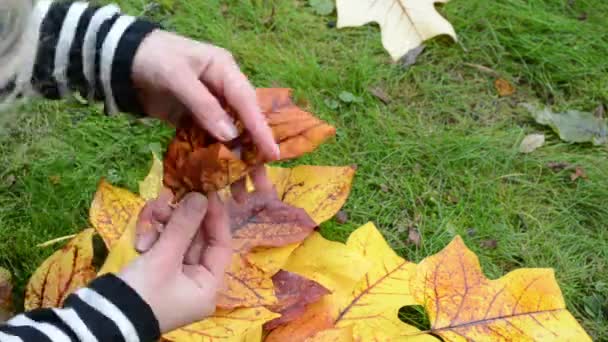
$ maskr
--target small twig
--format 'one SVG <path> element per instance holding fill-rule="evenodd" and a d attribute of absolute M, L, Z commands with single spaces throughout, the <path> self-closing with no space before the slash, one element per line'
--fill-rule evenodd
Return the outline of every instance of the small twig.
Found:
<path fill-rule="evenodd" d="M 495 77 L 499 77 L 500 74 L 495 70 L 485 66 L 479 64 L 467 63 L 462 63 L 466 66 L 476 69 L 481 72 Z"/>
<path fill-rule="evenodd" d="M 43 243 L 37 245 L 38 248 L 42 248 L 47 247 L 60 242 L 71 239 L 77 236 L 74 234 L 72 235 L 66 236 L 57 238 Z"/>

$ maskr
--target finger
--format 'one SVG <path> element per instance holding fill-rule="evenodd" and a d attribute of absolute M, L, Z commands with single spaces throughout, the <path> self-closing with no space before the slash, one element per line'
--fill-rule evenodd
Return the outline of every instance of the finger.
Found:
<path fill-rule="evenodd" d="M 238 137 L 239 133 L 233 121 L 221 106 L 219 102 L 200 81 L 195 73 L 187 73 L 177 77 L 171 87 L 175 95 L 188 109 L 193 115 L 196 121 L 211 134 L 221 141 L 229 141 Z"/>
<path fill-rule="evenodd" d="M 243 203 L 246 199 L 247 192 L 246 185 L 246 178 L 244 178 L 236 182 L 231 185 L 231 189 L 232 197 L 239 203 Z"/>
<path fill-rule="evenodd" d="M 280 150 L 274 139 L 272 131 L 268 125 L 265 117 L 260 110 L 255 89 L 240 70 L 233 57 L 227 52 L 223 51 L 219 51 L 208 71 L 201 75 L 203 82 L 211 87 L 217 94 L 222 96 L 230 107 L 236 110 L 240 119 L 256 144 L 263 154 L 269 161 L 278 160 L 280 157 Z"/>
<path fill-rule="evenodd" d="M 207 211 L 207 201 L 205 197 L 199 193 L 190 193 L 185 196 L 174 211 L 158 241 L 152 249 L 151 253 L 159 253 L 164 256 L 168 256 L 178 258 L 181 263 L 199 228 Z"/>
<path fill-rule="evenodd" d="M 249 174 L 255 187 L 256 191 L 261 192 L 265 192 L 274 191 L 274 186 L 268 177 L 265 165 L 260 165 L 253 169 L 253 171 Z"/>
<path fill-rule="evenodd" d="M 143 209 L 141 211 L 136 226 L 136 232 L 135 247 L 138 252 L 143 253 L 148 251 L 158 239 L 160 232 L 158 228 L 166 223 L 170 218 L 172 211 L 170 204 L 173 197 L 171 191 L 165 188 L 159 195 L 157 199 L 147 202 Z"/>
<path fill-rule="evenodd" d="M 227 212 L 224 205 L 216 194 L 209 195 L 208 209 L 208 213 L 203 224 L 203 228 L 205 233 L 206 243 L 206 247 L 201 256 L 200 263 L 212 273 L 217 279 L 223 279 L 224 273 L 231 261 L 232 255 L 230 226 Z"/>
<path fill-rule="evenodd" d="M 196 234 L 185 256 L 184 263 L 188 265 L 198 265 L 200 261 L 202 251 L 205 249 L 205 242 L 204 233 L 201 227 Z"/>

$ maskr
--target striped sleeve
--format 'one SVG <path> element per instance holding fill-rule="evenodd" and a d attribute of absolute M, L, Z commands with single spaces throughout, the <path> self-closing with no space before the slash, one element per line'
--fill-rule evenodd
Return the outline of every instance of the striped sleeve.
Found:
<path fill-rule="evenodd" d="M 159 325 L 151 309 L 134 290 L 114 275 L 107 275 L 93 281 L 89 286 L 78 291 L 67 298 L 62 309 L 40 309 L 28 312 L 15 317 L 0 327 L 0 342 L 27 342 L 31 341 L 50 342 L 70 342 L 75 341 L 98 342 L 144 342 L 157 341 L 160 336 Z"/>
<path fill-rule="evenodd" d="M 48 99 L 62 99 L 75 92 L 91 101 L 95 100 L 104 102 L 107 113 L 125 112 L 138 115 L 144 114 L 131 77 L 132 66 L 136 51 L 146 36 L 160 26 L 156 24 L 122 14 L 116 4 L 99 7 L 92 6 L 85 2 L 45 1 L 37 2 L 31 21 L 38 34 L 38 45 L 30 75 L 21 76 L 31 81 L 31 88 L 37 93 Z"/>

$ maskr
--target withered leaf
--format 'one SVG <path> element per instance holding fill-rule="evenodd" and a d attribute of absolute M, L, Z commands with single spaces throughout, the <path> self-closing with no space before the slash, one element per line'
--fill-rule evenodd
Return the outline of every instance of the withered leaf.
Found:
<path fill-rule="evenodd" d="M 271 311 L 279 313 L 282 316 L 264 324 L 264 330 L 271 330 L 295 319 L 303 314 L 308 304 L 318 301 L 321 297 L 330 293 L 330 291 L 318 283 L 314 281 L 293 273 L 282 270 L 275 274 L 272 278 L 278 303 L 268 307 Z"/>
<path fill-rule="evenodd" d="M 550 162 L 546 164 L 547 167 L 551 169 L 555 172 L 558 172 L 571 167 L 572 166 L 570 163 L 566 162 Z"/>
<path fill-rule="evenodd" d="M 12 317 L 13 313 L 12 292 L 13 288 L 11 272 L 1 267 L 0 268 L 0 323 L 6 321 Z"/>
<path fill-rule="evenodd" d="M 580 178 L 585 179 L 589 178 L 588 177 L 585 170 L 581 167 L 580 166 L 576 166 L 575 170 L 570 176 L 571 181 L 573 181 L 573 182 Z"/>
<path fill-rule="evenodd" d="M 341 210 L 336 214 L 335 219 L 336 217 L 336 222 L 340 224 L 344 224 L 347 223 L 349 218 L 347 213 L 345 211 Z"/>
<path fill-rule="evenodd" d="M 483 248 L 490 249 L 496 249 L 498 245 L 498 241 L 494 239 L 487 239 L 489 240 L 485 240 L 481 241 L 481 245 Z"/>
<path fill-rule="evenodd" d="M 499 96 L 504 97 L 512 95 L 515 93 L 515 88 L 511 83 L 506 80 L 502 79 L 497 79 L 494 84 L 496 89 Z"/>
<path fill-rule="evenodd" d="M 294 207 L 280 201 L 276 192 L 255 192 L 247 194 L 246 200 L 242 204 L 232 200 L 228 203 L 228 208 L 233 236 L 233 248 L 240 253 L 245 253 L 256 247 L 279 247 L 302 241 L 313 232 L 317 225 L 309 216 L 304 209 Z"/>
<path fill-rule="evenodd" d="M 408 242 L 413 244 L 417 247 L 420 247 L 421 243 L 421 236 L 418 230 L 419 229 L 413 228 L 415 227 L 411 227 L 409 228 L 408 237 Z"/>
<path fill-rule="evenodd" d="M 169 146 L 164 159 L 164 184 L 172 189 L 178 199 L 187 192 L 196 191 L 205 193 L 220 190 L 242 178 L 255 166 L 265 161 L 240 121 L 235 122 L 241 133 L 237 139 L 222 144 L 196 125 L 191 117 L 185 117 L 178 127 L 175 137 Z M 275 140 L 279 146 L 281 160 L 294 159 L 314 150 L 327 139 L 335 135 L 335 128 L 296 106 L 292 100 L 290 89 L 278 88 L 257 89 L 258 102 L 272 130 Z M 227 107 L 227 112 L 232 113 L 231 109 Z"/>

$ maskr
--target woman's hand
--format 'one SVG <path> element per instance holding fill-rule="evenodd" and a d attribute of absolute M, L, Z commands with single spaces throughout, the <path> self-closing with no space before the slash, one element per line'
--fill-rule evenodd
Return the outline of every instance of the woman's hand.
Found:
<path fill-rule="evenodd" d="M 280 159 L 280 150 L 274 139 L 272 132 L 258 106 L 255 89 L 240 70 L 232 55 L 224 49 L 209 44 L 198 42 L 166 31 L 154 31 L 144 39 L 135 56 L 132 70 L 135 86 L 139 89 L 140 101 L 148 115 L 174 123 L 183 115 L 192 115 L 204 129 L 221 141 L 228 141 L 237 137 L 238 133 L 231 119 L 222 107 L 223 103 L 233 109 L 268 162 Z M 269 183 L 264 167 L 260 165 L 251 174 L 255 186 L 265 188 Z M 245 198 L 246 192 L 244 179 L 231 186 L 235 200 L 241 201 Z"/>
<path fill-rule="evenodd" d="M 132 287 L 151 307 L 159 323 L 161 331 L 164 333 L 203 319 L 212 314 L 216 307 L 216 294 L 221 287 L 225 271 L 231 260 L 232 251 L 229 221 L 224 207 L 217 194 L 210 195 L 208 199 L 196 193 L 187 194 L 174 210 L 169 205 L 170 196 L 165 191 L 157 200 L 149 202 L 141 212 L 138 224 L 138 250 L 144 253 L 121 272 L 118 276 Z M 148 243 L 141 249 L 141 230 L 154 230 L 157 234 L 148 235 Z"/>
<path fill-rule="evenodd" d="M 140 91 L 140 100 L 148 115 L 175 123 L 181 115 L 191 114 L 197 122 L 211 134 L 221 141 L 227 141 L 237 138 L 238 132 L 232 121 L 221 105 L 224 104 L 235 110 L 237 115 L 251 135 L 257 146 L 269 161 L 278 160 L 280 152 L 272 133 L 258 105 L 255 89 L 240 70 L 232 55 L 224 49 L 208 44 L 199 42 L 168 32 L 158 30 L 153 32 L 143 41 L 136 54 L 132 70 L 134 84 Z"/>

